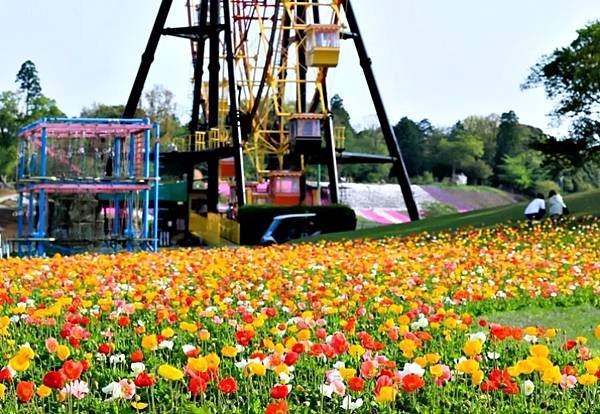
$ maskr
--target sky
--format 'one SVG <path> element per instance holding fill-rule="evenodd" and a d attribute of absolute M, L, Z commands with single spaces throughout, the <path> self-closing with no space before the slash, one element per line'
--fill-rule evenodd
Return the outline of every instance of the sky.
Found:
<path fill-rule="evenodd" d="M 576 30 L 600 18 L 600 0 L 353 0 L 353 5 L 390 121 L 394 125 L 404 115 L 416 121 L 426 118 L 435 126 L 447 127 L 471 115 L 486 115 L 514 110 L 522 122 L 555 134 L 562 130 L 547 115 L 553 107 L 541 88 L 524 91 L 520 89 L 531 68 L 543 55 L 568 44 L 576 38 Z M 59 107 L 69 116 L 77 116 L 83 107 L 90 107 L 93 103 L 124 104 L 127 99 L 160 2 L 156 0 L 20 0 L 0 0 L 0 91 L 16 89 L 15 76 L 24 60 L 32 60 L 37 66 L 44 94 L 56 100 Z M 188 120 L 191 104 L 191 61 L 188 41 L 169 37 L 162 37 L 146 85 L 160 84 L 174 92 L 180 118 Z M 343 41 L 340 63 L 328 76 L 330 95 L 340 94 L 355 126 L 372 126 L 378 123 L 352 41 Z M 175 0 L 166 26 L 186 26 L 186 0 Z"/>

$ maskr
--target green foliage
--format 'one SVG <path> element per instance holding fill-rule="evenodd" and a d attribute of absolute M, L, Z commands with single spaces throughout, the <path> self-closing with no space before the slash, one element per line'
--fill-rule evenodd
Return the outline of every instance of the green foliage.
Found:
<path fill-rule="evenodd" d="M 495 156 L 495 164 L 497 167 L 501 165 L 505 157 L 517 155 L 527 149 L 527 145 L 519 127 L 519 123 L 517 115 L 512 111 L 510 111 L 501 115 L 500 122 L 496 139 L 497 145 Z"/>
<path fill-rule="evenodd" d="M 25 94 L 25 108 L 26 106 L 25 114 L 29 116 L 33 101 L 41 95 L 42 90 L 39 77 L 35 65 L 32 61 L 28 60 L 22 64 L 16 77 L 16 81 L 19 85 L 19 91 Z"/>
<path fill-rule="evenodd" d="M 423 205 L 424 213 L 424 217 L 429 218 L 442 216 L 450 214 L 457 213 L 457 209 L 450 205 L 442 203 L 436 202 L 428 202 Z"/>
<path fill-rule="evenodd" d="M 443 138 L 438 145 L 437 158 L 438 164 L 450 166 L 452 169 L 452 175 L 456 174 L 456 170 L 464 171 L 468 175 L 475 179 L 484 180 L 491 174 L 491 168 L 484 163 L 481 158 L 484 153 L 484 146 L 482 141 L 477 136 L 466 130 L 460 129 L 453 135 L 447 138 Z"/>
<path fill-rule="evenodd" d="M 535 182 L 545 177 L 544 171 L 541 167 L 542 163 L 542 155 L 535 151 L 525 151 L 513 156 L 505 155 L 503 162 L 499 167 L 500 172 L 498 177 L 501 182 L 510 186 L 517 191 L 526 192 L 532 190 Z"/>
<path fill-rule="evenodd" d="M 523 87 L 528 88 L 543 86 L 548 98 L 557 101 L 554 114 L 558 119 L 568 119 L 573 123 L 568 137 L 561 139 L 549 139 L 545 146 L 541 143 L 538 148 L 546 154 L 548 164 L 557 163 L 563 169 L 567 166 L 581 168 L 586 162 L 596 160 L 600 157 L 600 113 L 598 106 L 600 99 L 600 73 L 598 66 L 600 59 L 600 21 L 596 21 L 577 31 L 578 36 L 569 46 L 556 49 L 552 54 L 543 56 L 533 68 Z"/>
<path fill-rule="evenodd" d="M 121 118 L 124 111 L 125 106 L 121 104 L 117 105 L 109 105 L 98 103 L 94 103 L 88 108 L 83 108 L 81 111 L 81 117 L 92 118 Z M 145 118 L 148 116 L 145 111 L 141 108 L 137 108 L 134 117 L 137 118 Z"/>
<path fill-rule="evenodd" d="M 425 171 L 423 174 L 415 177 L 411 180 L 413 184 L 420 185 L 424 185 L 433 184 L 435 181 L 435 177 L 434 177 L 432 172 L 430 171 Z"/>
<path fill-rule="evenodd" d="M 187 129 L 182 126 L 176 114 L 176 105 L 174 101 L 174 93 L 161 85 L 153 85 L 155 86 L 144 94 L 145 103 L 144 110 L 153 122 L 160 124 L 160 137 L 163 142 L 169 142 L 174 138 L 188 135 Z"/>
<path fill-rule="evenodd" d="M 352 134 L 346 137 L 346 150 L 352 152 L 387 155 L 387 147 L 380 129 L 373 127 L 362 131 L 357 134 Z M 340 177 L 346 177 L 355 182 L 368 183 L 375 183 L 390 182 L 394 181 L 389 177 L 390 165 L 380 164 L 359 164 L 357 165 L 344 165 L 340 166 L 339 173 Z"/>
<path fill-rule="evenodd" d="M 489 166 L 493 166 L 496 153 L 497 139 L 500 119 L 495 113 L 485 117 L 479 116 L 468 116 L 462 123 L 465 130 L 472 135 L 476 136 L 482 141 L 484 150 L 481 159 Z"/>
<path fill-rule="evenodd" d="M 323 233 L 328 233 L 355 230 L 357 221 L 354 211 L 350 208 L 342 205 L 320 206 L 287 206 L 265 205 L 246 205 L 239 208 L 238 215 L 238 220 L 240 224 L 240 230 L 241 244 L 246 245 L 254 245 L 259 243 L 261 237 L 268 227 L 275 216 L 285 214 L 316 213 L 316 223 Z"/>
<path fill-rule="evenodd" d="M 423 173 L 423 169 L 425 162 L 425 156 L 424 133 L 415 122 L 404 116 L 393 128 L 400 147 L 405 165 L 409 176 L 413 177 Z"/>
<path fill-rule="evenodd" d="M 545 196 L 552 190 L 557 191 L 555 192 L 560 192 L 560 188 L 558 184 L 556 182 L 549 180 L 539 180 L 541 181 L 536 181 L 533 189 L 535 193 L 540 193 L 545 195 Z"/>
<path fill-rule="evenodd" d="M 0 92 L 0 181 L 5 182 L 14 179 L 17 160 L 17 136 L 19 128 L 38 119 L 46 117 L 64 117 L 65 115 L 58 107 L 55 101 L 41 94 L 41 86 L 35 65 L 30 61 L 26 61 L 21 67 L 17 75 L 18 91 L 6 91 Z M 24 107 L 25 111 L 20 110 Z"/>

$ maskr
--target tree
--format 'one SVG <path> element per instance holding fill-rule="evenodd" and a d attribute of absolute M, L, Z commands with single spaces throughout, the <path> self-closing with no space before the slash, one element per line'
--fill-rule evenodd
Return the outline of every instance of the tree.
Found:
<path fill-rule="evenodd" d="M 98 118 L 121 118 L 124 110 L 125 105 L 120 104 L 118 105 L 109 105 L 98 103 L 94 103 L 88 108 L 83 108 L 81 111 L 81 117 Z M 137 118 L 146 118 L 147 116 L 146 112 L 142 108 L 137 108 L 134 117 Z"/>
<path fill-rule="evenodd" d="M 65 113 L 60 110 L 57 105 L 56 101 L 43 95 L 40 95 L 33 100 L 31 104 L 31 109 L 30 113 L 22 118 L 22 124 L 27 124 L 34 121 L 42 118 L 51 117 L 66 117 Z"/>
<path fill-rule="evenodd" d="M 15 177 L 15 166 L 17 162 L 17 141 L 18 129 L 40 118 L 49 117 L 64 117 L 65 115 L 58 107 L 55 101 L 41 94 L 41 87 L 35 66 L 30 60 L 22 65 L 17 77 L 17 81 L 20 85 L 18 91 L 8 91 L 0 92 L 0 181 L 5 183 Z M 24 112 L 19 108 L 25 108 Z"/>
<path fill-rule="evenodd" d="M 22 64 L 16 77 L 16 81 L 19 85 L 19 90 L 25 94 L 25 114 L 29 115 L 32 104 L 34 100 L 41 96 L 42 89 L 41 86 L 40 81 L 35 64 L 32 61 L 28 60 Z"/>
<path fill-rule="evenodd" d="M 475 135 L 465 130 L 462 123 L 458 123 L 448 137 L 442 138 L 437 147 L 437 163 L 443 165 L 450 166 L 453 177 L 457 170 L 463 171 L 472 179 L 479 181 L 485 180 L 491 173 L 491 168 L 480 159 L 484 153 L 484 149 L 483 142 Z"/>
<path fill-rule="evenodd" d="M 527 144 L 523 142 L 523 138 L 520 133 L 519 124 L 519 119 L 513 110 L 502 114 L 500 118 L 500 122 L 496 139 L 496 150 L 494 160 L 496 171 L 498 171 L 498 167 L 503 161 L 506 156 L 513 156 L 527 149 Z"/>
<path fill-rule="evenodd" d="M 144 93 L 145 106 L 143 108 L 152 121 L 160 124 L 160 135 L 162 140 L 167 142 L 178 136 L 186 135 L 188 131 L 183 129 L 176 114 L 176 105 L 174 102 L 174 94 L 162 85 L 155 85 L 152 89 Z"/>
<path fill-rule="evenodd" d="M 424 171 L 425 154 L 424 139 L 424 134 L 422 129 L 414 122 L 406 117 L 403 117 L 393 128 L 401 150 L 403 159 L 409 176 L 414 177 L 423 173 Z"/>
<path fill-rule="evenodd" d="M 18 94 L 11 91 L 5 91 L 0 93 L 0 181 L 6 183 L 9 177 L 13 175 L 17 159 L 16 154 L 16 138 L 19 126 L 18 114 L 19 112 L 18 108 L 19 104 Z"/>
<path fill-rule="evenodd" d="M 536 182 L 547 178 L 542 167 L 543 158 L 541 153 L 534 151 L 527 151 L 513 156 L 506 155 L 502 163 L 499 167 L 500 172 L 499 179 L 503 182 L 508 183 L 515 189 L 522 192 L 532 190 Z"/>
<path fill-rule="evenodd" d="M 484 151 L 481 159 L 490 166 L 493 166 L 495 160 L 497 144 L 496 138 L 497 138 L 500 120 L 499 116 L 495 114 L 492 114 L 485 117 L 479 116 L 469 116 L 462 122 L 466 131 L 478 137 L 483 143 Z"/>
<path fill-rule="evenodd" d="M 547 97 L 557 101 L 553 114 L 560 120 L 570 120 L 571 126 L 568 136 L 561 140 L 549 139 L 545 146 L 540 142 L 537 147 L 545 153 L 547 161 L 552 162 L 554 155 L 562 164 L 562 168 L 569 166 L 580 168 L 588 161 L 600 159 L 600 72 L 599 68 L 600 54 L 600 21 L 596 21 L 577 31 L 578 36 L 569 46 L 556 49 L 552 54 L 544 56 L 532 69 L 523 87 L 524 89 L 543 86 Z"/>

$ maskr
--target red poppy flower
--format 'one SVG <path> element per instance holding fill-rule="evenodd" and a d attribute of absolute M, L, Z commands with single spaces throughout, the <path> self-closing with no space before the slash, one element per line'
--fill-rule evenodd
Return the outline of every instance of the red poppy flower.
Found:
<path fill-rule="evenodd" d="M 35 386 L 33 382 L 29 381 L 20 381 L 16 387 L 16 394 L 19 400 L 24 403 L 28 402 L 32 398 L 34 394 Z"/>
<path fill-rule="evenodd" d="M 517 383 L 515 382 L 509 382 L 504 386 L 502 390 L 505 394 L 512 395 L 517 395 L 519 392 L 519 388 Z"/>
<path fill-rule="evenodd" d="M 104 343 L 100 345 L 98 349 L 98 352 L 102 354 L 110 354 L 111 352 L 111 348 L 109 344 L 105 343 Z"/>
<path fill-rule="evenodd" d="M 340 355 L 346 352 L 349 348 L 349 344 L 344 334 L 340 332 L 337 332 L 333 334 L 330 344 L 334 349 L 337 354 Z"/>
<path fill-rule="evenodd" d="M 303 344 L 301 343 L 297 343 L 292 346 L 292 351 L 298 354 L 302 354 L 305 350 L 305 348 Z"/>
<path fill-rule="evenodd" d="M 132 362 L 142 362 L 144 359 L 144 355 L 142 351 L 138 349 L 139 350 L 133 351 L 130 358 Z"/>
<path fill-rule="evenodd" d="M 63 363 L 61 370 L 67 379 L 71 381 L 79 379 L 80 376 L 83 371 L 83 364 L 78 361 L 68 360 Z"/>
<path fill-rule="evenodd" d="M 318 328 L 316 331 L 316 337 L 321 340 L 324 340 L 327 336 L 327 331 L 323 328 Z"/>
<path fill-rule="evenodd" d="M 298 358 L 298 354 L 295 352 L 291 351 L 286 354 L 284 358 L 284 363 L 289 366 L 291 366 L 295 364 Z"/>
<path fill-rule="evenodd" d="M 237 390 L 237 385 L 236 380 L 232 377 L 226 377 L 221 380 L 218 385 L 219 390 L 223 392 L 224 393 L 235 393 Z"/>
<path fill-rule="evenodd" d="M 349 388 L 353 391 L 357 392 L 361 392 L 364 388 L 365 384 L 365 381 L 361 378 L 357 377 L 353 377 L 349 379 L 348 384 Z"/>
<path fill-rule="evenodd" d="M 0 369 L 0 382 L 12 382 L 13 377 L 10 371 L 7 367 Z"/>
<path fill-rule="evenodd" d="M 149 387 L 153 385 L 154 383 L 154 378 L 150 375 L 144 372 L 140 372 L 134 380 L 135 385 L 141 388 L 145 387 Z"/>
<path fill-rule="evenodd" d="M 409 374 L 404 376 L 402 380 L 402 387 L 404 391 L 409 392 L 413 392 L 419 389 L 425 385 L 424 380 L 419 376 L 415 374 Z"/>
<path fill-rule="evenodd" d="M 563 374 L 577 376 L 577 371 L 574 367 L 570 365 L 566 365 L 563 369 L 562 372 Z"/>
<path fill-rule="evenodd" d="M 285 400 L 281 400 L 278 402 L 276 402 L 268 404 L 266 408 L 265 414 L 287 414 L 288 412 L 288 406 L 286 401 Z"/>
<path fill-rule="evenodd" d="M 288 386 L 286 385 L 281 384 L 277 384 L 273 386 L 273 387 L 270 394 L 272 398 L 279 399 L 283 399 L 287 397 L 289 392 Z"/>
<path fill-rule="evenodd" d="M 118 320 L 118 325 L 121 327 L 125 327 L 129 325 L 130 321 L 130 319 L 126 316 L 121 316 Z"/>
<path fill-rule="evenodd" d="M 507 384 L 509 383 L 511 379 L 507 369 L 501 370 L 494 368 L 490 373 L 489 378 L 490 376 L 490 380 L 494 382 L 498 385 L 502 385 Z"/>
<path fill-rule="evenodd" d="M 480 385 L 480 389 L 484 392 L 489 392 L 496 391 L 498 388 L 498 383 L 494 381 L 489 380 L 484 382 Z"/>
<path fill-rule="evenodd" d="M 192 395 L 192 396 L 196 396 L 201 393 L 205 392 L 207 387 L 207 383 L 204 379 L 199 376 L 193 376 L 190 380 L 188 386 L 189 390 Z"/>
<path fill-rule="evenodd" d="M 240 345 L 244 346 L 248 346 L 255 335 L 254 331 L 246 330 L 236 331 L 236 340 Z"/>
<path fill-rule="evenodd" d="M 50 388 L 59 389 L 63 387 L 65 382 L 65 377 L 61 372 L 57 371 L 50 371 L 43 377 L 43 384 Z"/>
<path fill-rule="evenodd" d="M 563 348 L 567 351 L 568 351 L 574 348 L 577 344 L 576 340 L 570 339 L 564 343 Z"/>

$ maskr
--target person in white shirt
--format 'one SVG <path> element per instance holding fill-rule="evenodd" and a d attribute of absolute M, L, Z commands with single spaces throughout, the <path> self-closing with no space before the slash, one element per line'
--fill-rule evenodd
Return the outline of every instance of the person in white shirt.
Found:
<path fill-rule="evenodd" d="M 524 212 L 525 217 L 529 220 L 539 220 L 545 215 L 546 211 L 544 196 L 538 192 L 533 200 L 529 203 Z"/>
<path fill-rule="evenodd" d="M 562 196 L 552 189 L 549 194 L 548 205 L 548 213 L 550 217 L 555 218 L 559 217 L 568 212 L 567 207 L 563 200 Z"/>

